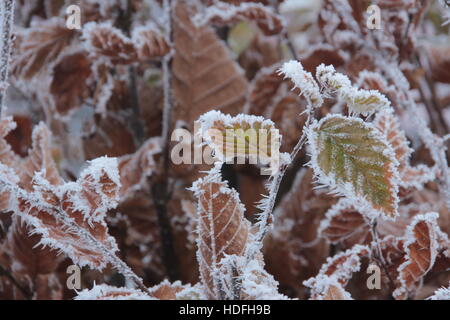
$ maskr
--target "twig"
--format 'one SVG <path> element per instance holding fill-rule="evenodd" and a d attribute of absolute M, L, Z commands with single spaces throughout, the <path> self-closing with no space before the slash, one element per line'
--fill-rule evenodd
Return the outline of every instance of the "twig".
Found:
<path fill-rule="evenodd" d="M 260 219 L 258 222 L 258 232 L 256 238 L 258 241 L 262 242 L 267 232 L 268 226 L 270 222 L 273 210 L 276 200 L 279 188 L 285 173 L 300 151 L 303 147 L 306 141 L 307 136 L 306 134 L 306 130 L 313 121 L 313 117 L 314 109 L 311 107 L 309 107 L 308 116 L 301 136 L 290 155 L 291 159 L 291 163 L 285 163 L 281 164 L 281 166 L 272 181 L 269 188 L 269 195 L 264 204 L 264 211 L 260 215 Z"/>
<path fill-rule="evenodd" d="M 391 277 L 385 260 L 381 250 L 378 233 L 377 228 L 377 220 L 376 218 L 372 220 L 370 224 L 371 228 L 371 234 L 376 247 L 377 259 L 378 261 L 381 265 L 392 287 L 395 288 L 395 286 L 394 282 Z"/>
<path fill-rule="evenodd" d="M 173 233 L 167 210 L 167 205 L 170 198 L 169 186 L 169 138 L 171 123 L 171 117 L 173 105 L 172 92 L 172 88 L 171 84 L 172 78 L 171 70 L 172 52 L 163 58 L 162 66 L 164 91 L 164 104 L 162 124 L 162 157 L 161 162 L 162 172 L 161 179 L 153 184 L 152 191 L 155 207 L 157 214 L 159 228 L 162 246 L 162 261 L 165 267 L 169 280 L 173 281 L 179 279 L 178 265 L 177 258 L 174 247 Z M 172 9 L 171 0 L 164 1 L 164 7 L 168 16 L 169 38 L 169 42 L 172 46 Z"/>
<path fill-rule="evenodd" d="M 32 295 L 31 294 L 26 288 L 21 285 L 17 279 L 8 271 L 0 265 L 0 276 L 4 276 L 8 278 L 15 287 L 17 287 L 22 294 L 27 300 L 31 300 L 32 299 Z"/>
<path fill-rule="evenodd" d="M 6 92 L 8 85 L 8 81 L 9 65 L 11 52 L 12 40 L 11 38 L 14 19 L 14 10 L 15 0 L 2 0 L 3 4 L 1 6 L 3 10 L 1 15 L 3 23 L 2 26 L 2 41 L 0 61 L 0 114 L 2 113 Z"/>

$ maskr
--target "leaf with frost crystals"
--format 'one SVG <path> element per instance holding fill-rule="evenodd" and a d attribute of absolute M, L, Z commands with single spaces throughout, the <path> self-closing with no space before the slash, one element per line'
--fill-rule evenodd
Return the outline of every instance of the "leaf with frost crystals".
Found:
<path fill-rule="evenodd" d="M 211 24 L 220 25 L 226 25 L 238 22 L 243 20 L 246 21 L 254 21 L 263 32 L 267 36 L 279 34 L 284 29 L 284 23 L 282 17 L 275 13 L 273 11 L 270 7 L 257 3 L 242 3 L 237 6 L 221 2 L 220 2 L 208 7 L 202 12 L 195 15 L 192 20 L 197 27 Z"/>
<path fill-rule="evenodd" d="M 278 74 L 283 74 L 285 78 L 289 78 L 294 84 L 294 88 L 298 88 L 311 105 L 313 107 L 320 107 L 323 103 L 322 93 L 320 93 L 320 89 L 317 83 L 309 72 L 305 71 L 301 63 L 292 59 L 291 61 L 284 63 L 280 69 Z"/>
<path fill-rule="evenodd" d="M 258 116 L 246 115 L 241 114 L 235 117 L 230 116 L 217 111 L 211 111 L 198 118 L 201 125 L 200 133 L 205 141 L 214 151 L 216 158 L 223 162 L 230 161 L 236 158 L 244 159 L 248 158 L 256 164 L 258 160 L 263 165 L 269 164 L 277 166 L 279 159 L 279 152 L 281 141 L 281 137 L 273 122 Z"/>
<path fill-rule="evenodd" d="M 354 300 L 351 296 L 343 287 L 334 276 L 329 277 L 324 275 L 320 275 L 314 285 L 311 289 L 311 300 Z"/>
<path fill-rule="evenodd" d="M 308 129 L 308 140 L 311 147 L 311 164 L 318 179 L 318 182 L 331 188 L 335 192 L 355 201 L 366 210 L 375 214 L 381 214 L 385 217 L 392 218 L 398 215 L 397 209 L 399 200 L 397 195 L 398 189 L 399 174 L 397 169 L 398 165 L 394 152 L 391 147 L 380 134 L 376 128 L 358 118 L 346 117 L 338 115 L 330 115 L 315 123 Z"/>
<path fill-rule="evenodd" d="M 348 77 L 337 72 L 332 65 L 325 66 L 323 63 L 317 67 L 316 76 L 324 91 L 329 95 L 336 94 L 346 102 L 349 109 L 350 114 L 361 114 L 366 116 L 370 115 L 379 110 L 390 107 L 390 102 L 386 97 L 376 90 L 370 90 L 360 89 L 353 87 Z"/>
<path fill-rule="evenodd" d="M 33 227 L 33 232 L 42 236 L 40 243 L 62 251 L 70 257 L 73 261 L 81 266 L 87 265 L 101 271 L 108 263 L 112 262 L 113 255 L 117 248 L 115 239 L 109 235 L 107 225 L 105 221 L 107 211 L 116 207 L 119 199 L 120 182 L 118 172 L 116 159 L 103 157 L 90 161 L 90 165 L 82 172 L 76 182 L 70 182 L 55 186 L 40 173 L 36 173 L 33 179 L 33 190 L 29 192 L 19 188 L 15 189 L 17 200 L 16 212 L 25 222 Z"/>
<path fill-rule="evenodd" d="M 417 289 L 421 280 L 433 266 L 435 262 L 439 246 L 438 237 L 440 230 L 437 224 L 437 220 L 439 216 L 437 213 L 427 213 L 429 214 L 415 216 L 413 221 L 408 228 L 405 238 L 404 246 L 405 256 L 405 262 L 398 267 L 397 289 L 392 294 L 397 299 L 403 299 L 407 298 L 409 294 Z"/>
<path fill-rule="evenodd" d="M 198 199 L 198 237 L 197 242 L 198 246 L 197 257 L 201 279 L 205 287 L 207 296 L 213 299 L 224 298 L 225 294 L 221 285 L 222 279 L 222 273 L 218 272 L 223 264 L 222 261 L 228 255 L 244 256 L 247 249 L 247 245 L 250 240 L 250 223 L 244 216 L 245 209 L 239 199 L 238 193 L 233 189 L 228 188 L 217 169 L 213 168 L 207 176 L 196 181 L 191 188 Z"/>
<path fill-rule="evenodd" d="M 92 289 L 86 289 L 78 293 L 74 300 L 154 300 L 150 296 L 137 289 L 123 288 L 115 287 L 104 284 L 99 285 L 95 285 Z"/>

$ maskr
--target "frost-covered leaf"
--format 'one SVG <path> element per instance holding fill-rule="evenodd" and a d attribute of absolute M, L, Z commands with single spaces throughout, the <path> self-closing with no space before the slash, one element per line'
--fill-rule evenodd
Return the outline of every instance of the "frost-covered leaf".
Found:
<path fill-rule="evenodd" d="M 311 164 L 320 183 L 330 187 L 333 191 L 361 204 L 364 210 L 380 213 L 385 217 L 392 218 L 397 216 L 398 196 L 398 163 L 395 159 L 394 151 L 375 127 L 357 118 L 345 117 L 338 115 L 330 115 L 315 123 L 308 130 L 308 138 L 311 149 Z"/>
<path fill-rule="evenodd" d="M 409 143 L 403 130 L 401 130 L 400 125 L 392 110 L 387 110 L 378 113 L 374 121 L 375 126 L 379 129 L 394 150 L 396 159 L 399 163 L 400 186 L 404 188 L 410 188 L 414 187 L 418 189 L 421 189 L 424 183 L 431 181 L 435 178 L 434 170 L 424 165 L 419 165 L 414 167 L 410 165 L 410 160 L 413 150 L 409 147 Z"/>
<path fill-rule="evenodd" d="M 340 242 L 344 243 L 346 247 L 350 247 L 356 244 L 367 244 L 371 242 L 370 226 L 364 217 L 354 206 L 351 202 L 345 199 L 341 199 L 339 202 L 327 211 L 325 219 L 321 223 L 319 229 L 320 236 L 327 238 L 330 242 L 335 244 Z"/>
<path fill-rule="evenodd" d="M 153 24 L 149 24 L 144 26 L 138 27 L 134 29 L 132 35 L 132 39 L 133 43 L 136 48 L 138 58 L 142 61 L 148 60 L 157 57 L 161 57 L 168 53 L 170 49 L 168 44 L 166 40 L 156 28 Z"/>
<path fill-rule="evenodd" d="M 390 102 L 386 97 L 376 90 L 371 90 L 359 89 L 352 86 L 351 82 L 347 76 L 336 72 L 333 66 L 321 64 L 317 67 L 316 76 L 323 89 L 327 95 L 331 96 L 335 94 L 346 102 L 349 109 L 349 114 L 355 114 L 370 115 L 381 109 L 390 108 Z"/>
<path fill-rule="evenodd" d="M 311 288 L 311 300 L 353 300 L 350 294 L 343 288 L 341 283 L 339 283 L 335 277 L 331 276 L 332 277 L 322 275 L 317 278 L 317 280 Z"/>
<path fill-rule="evenodd" d="M 133 62 L 137 60 L 137 54 L 132 40 L 125 35 L 121 30 L 116 28 L 109 22 L 95 23 L 97 22 L 90 22 L 83 26 L 83 34 L 82 36 L 85 43 L 86 50 L 92 55 L 98 57 L 107 57 L 112 63 L 125 64 Z"/>
<path fill-rule="evenodd" d="M 283 74 L 285 78 L 289 78 L 294 84 L 294 89 L 299 89 L 301 93 L 313 107 L 320 107 L 323 103 L 323 98 L 319 87 L 317 83 L 314 79 L 311 73 L 304 70 L 302 64 L 297 61 L 291 60 L 291 61 L 284 63 L 280 69 L 278 74 Z"/>
<path fill-rule="evenodd" d="M 43 300 L 54 299 L 58 300 L 62 298 L 62 293 L 63 287 L 55 272 L 62 260 L 62 256 L 57 251 L 39 244 L 41 238 L 38 234 L 33 234 L 32 229 L 24 223 L 18 216 L 14 216 L 13 221 L 9 229 L 7 238 L 4 244 L 4 248 L 10 264 L 10 272 L 14 275 L 15 279 L 26 286 L 28 292 L 36 292 L 34 299 Z M 25 299 L 28 297 L 23 297 L 20 291 L 14 290 L 14 299 Z"/>
<path fill-rule="evenodd" d="M 143 188 L 148 184 L 147 180 L 156 170 L 155 156 L 161 152 L 160 142 L 158 138 L 151 138 L 142 145 L 139 150 L 132 154 L 119 157 L 118 164 L 121 182 L 120 196 L 122 201 Z"/>
<path fill-rule="evenodd" d="M 403 246 L 405 251 L 405 260 L 398 268 L 398 284 L 396 290 L 392 293 L 396 299 L 406 299 L 410 293 L 416 290 L 418 285 L 425 274 L 433 267 L 436 257 L 438 248 L 437 233 L 439 229 L 437 223 L 438 213 L 428 213 L 430 214 L 416 216 L 408 229 Z"/>
<path fill-rule="evenodd" d="M 56 111 L 63 115 L 65 115 L 75 108 L 79 108 L 83 102 L 89 95 L 89 89 L 86 82 L 91 74 L 91 62 L 85 51 L 80 51 L 62 56 L 56 63 L 53 69 L 53 74 L 52 81 L 50 85 L 50 92 L 53 97 Z"/>
<path fill-rule="evenodd" d="M 104 158 L 99 158 L 90 162 L 89 166 L 80 175 L 77 181 L 54 186 L 38 172 L 34 177 L 33 190 L 29 192 L 17 190 L 18 196 L 17 212 L 25 222 L 33 227 L 33 232 L 42 236 L 40 243 L 58 249 L 66 254 L 76 263 L 82 266 L 86 265 L 101 270 L 111 261 L 110 253 L 118 250 L 114 239 L 108 233 L 108 228 L 105 221 L 105 217 L 108 210 L 116 207 L 119 197 L 120 182 L 119 178 L 116 159 Z"/>
<path fill-rule="evenodd" d="M 227 187 L 226 182 L 223 182 L 220 174 L 215 167 L 209 172 L 207 176 L 195 182 L 192 188 L 196 197 L 198 198 L 198 238 L 197 243 L 198 247 L 197 256 L 201 278 L 209 298 L 221 298 L 224 294 L 220 285 L 219 275 L 217 273 L 221 266 L 221 260 L 227 255 L 243 256 L 246 252 L 248 243 L 250 238 L 250 225 L 249 221 L 245 219 L 244 214 L 245 209 L 241 203 L 238 195 L 236 191 Z"/>
<path fill-rule="evenodd" d="M 428 298 L 430 300 L 450 300 L 450 287 L 446 288 L 441 288 L 435 291 L 433 295 Z"/>
<path fill-rule="evenodd" d="M 264 165 L 270 164 L 275 166 L 279 164 L 279 152 L 281 141 L 281 137 L 273 122 L 262 117 L 241 114 L 235 117 L 223 114 L 219 111 L 211 111 L 198 118 L 201 125 L 200 134 L 209 146 L 213 149 L 215 158 L 222 162 L 226 162 L 237 158 L 244 159 L 249 158 L 253 164 L 260 163 Z"/>
<path fill-rule="evenodd" d="M 279 34 L 284 28 L 282 17 L 274 13 L 272 9 L 259 3 L 241 3 L 237 6 L 221 2 L 219 2 L 214 5 L 208 7 L 202 12 L 193 17 L 194 24 L 198 26 L 209 25 L 207 24 L 226 25 L 231 24 L 243 20 L 254 21 L 266 35 L 272 35 Z"/>
<path fill-rule="evenodd" d="M 173 12 L 173 39 L 175 52 L 172 65 L 173 82 L 174 110 L 173 118 L 182 120 L 190 126 L 202 114 L 213 109 L 219 109 L 225 113 L 236 114 L 241 111 L 246 98 L 248 82 L 241 68 L 231 58 L 229 50 L 216 34 L 213 28 L 207 26 L 195 27 L 191 21 L 191 17 L 198 12 L 194 2 L 182 0 L 176 2 Z"/>
<path fill-rule="evenodd" d="M 71 30 L 65 26 L 65 19 L 55 17 L 48 20 L 34 22 L 31 28 L 19 32 L 17 50 L 13 58 L 12 65 L 12 73 L 25 79 L 29 79 L 33 77 L 43 69 L 52 65 L 70 44 L 75 34 L 75 30 Z"/>
<path fill-rule="evenodd" d="M 165 280 L 159 284 L 149 289 L 152 298 L 158 299 L 161 300 L 176 300 L 177 298 L 177 294 L 184 290 L 188 288 L 190 288 L 190 286 L 185 286 L 179 281 L 172 283 L 168 282 L 170 281 Z"/>
<path fill-rule="evenodd" d="M 21 181 L 21 186 L 27 190 L 32 190 L 32 181 L 36 172 L 44 172 L 43 174 L 45 178 L 50 184 L 55 186 L 62 184 L 63 181 L 58 171 L 58 168 L 55 162 L 53 152 L 52 154 L 53 149 L 51 143 L 50 131 L 45 124 L 41 122 L 36 126 L 34 127 L 32 135 L 32 147 L 27 157 L 22 164 L 22 168 L 19 173 Z"/>
<path fill-rule="evenodd" d="M 99 285 L 95 285 L 92 289 L 86 289 L 79 292 L 75 299 L 76 300 L 153 300 L 152 297 L 137 289 L 123 288 L 115 287 L 104 284 Z"/>
<path fill-rule="evenodd" d="M 352 277 L 353 273 L 359 271 L 361 267 L 361 262 L 362 258 L 370 258 L 371 251 L 369 247 L 360 245 L 356 245 L 353 247 L 345 251 L 339 253 L 332 257 L 329 257 L 320 270 L 317 276 L 309 279 L 304 282 L 305 285 L 311 288 L 317 285 L 322 276 L 333 277 L 342 285 L 345 286 Z"/>

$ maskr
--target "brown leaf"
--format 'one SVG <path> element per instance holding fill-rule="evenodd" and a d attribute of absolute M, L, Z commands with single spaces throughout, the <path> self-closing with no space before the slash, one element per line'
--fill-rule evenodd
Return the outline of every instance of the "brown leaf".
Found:
<path fill-rule="evenodd" d="M 29 153 L 28 158 L 23 161 L 22 169 L 19 173 L 22 187 L 30 191 L 32 188 L 32 180 L 36 172 L 44 170 L 44 176 L 49 183 L 54 186 L 62 184 L 63 181 L 59 174 L 56 164 L 53 157 L 49 130 L 44 123 L 40 123 L 33 129 L 32 138 L 32 148 Z"/>
<path fill-rule="evenodd" d="M 121 30 L 116 28 L 109 22 L 99 23 L 91 22 L 83 27 L 83 39 L 89 49 L 89 53 L 95 57 L 106 57 L 114 64 L 127 64 L 137 61 L 137 54 L 133 42 Z"/>
<path fill-rule="evenodd" d="M 311 289 L 311 300 L 353 300 L 351 296 L 334 277 L 321 276 L 320 281 L 316 282 L 314 286 Z"/>
<path fill-rule="evenodd" d="M 235 115 L 242 109 L 247 93 L 247 81 L 240 67 L 231 59 L 230 54 L 224 43 L 219 39 L 212 28 L 208 26 L 197 28 L 191 23 L 191 18 L 196 12 L 195 7 L 187 1 L 177 1 L 173 15 L 173 32 L 175 53 L 172 64 L 173 80 L 173 92 L 175 103 L 173 119 L 183 120 L 189 128 L 200 115 L 210 110 L 219 108 L 225 113 Z"/>
<path fill-rule="evenodd" d="M 270 7 L 267 7 L 260 4 L 244 3 L 236 6 L 222 2 L 219 2 L 214 5 L 207 8 L 199 15 L 194 17 L 194 21 L 197 19 L 200 25 L 216 24 L 217 25 L 229 25 L 243 20 L 254 21 L 263 32 L 266 35 L 273 35 L 278 34 L 282 31 L 284 27 L 282 18 L 273 12 Z"/>
<path fill-rule="evenodd" d="M 195 182 L 192 188 L 198 200 L 198 251 L 197 255 L 198 259 L 201 278 L 209 298 L 216 299 L 222 296 L 220 285 L 217 276 L 214 272 L 220 268 L 222 259 L 227 255 L 233 255 L 242 256 L 245 254 L 250 235 L 250 223 L 244 217 L 244 208 L 240 201 L 236 191 L 228 188 L 226 182 L 222 181 L 220 173 L 216 169 L 212 169 L 207 176 Z"/>
<path fill-rule="evenodd" d="M 13 58 L 12 65 L 12 73 L 18 77 L 28 80 L 47 67 L 52 65 L 71 42 L 75 34 L 75 30 L 71 30 L 66 27 L 64 19 L 57 17 L 47 20 L 39 21 L 39 26 L 37 23 L 28 30 L 25 30 L 17 35 L 18 38 L 17 51 Z"/>
<path fill-rule="evenodd" d="M 117 164 L 115 159 L 99 158 L 90 162 L 90 166 L 83 171 L 77 181 L 63 184 L 58 186 L 52 186 L 49 181 L 39 175 L 35 175 L 32 193 L 18 193 L 18 213 L 24 221 L 33 227 L 36 233 L 42 235 L 41 243 L 60 250 L 67 254 L 74 262 L 82 266 L 87 265 L 100 270 L 109 263 L 111 258 L 106 251 L 113 252 L 117 250 L 117 246 L 113 238 L 109 236 L 105 218 L 108 209 L 111 209 L 117 205 L 120 182 L 118 176 Z M 101 243 L 103 247 L 99 247 L 97 243 Z"/>
<path fill-rule="evenodd" d="M 401 130 L 399 122 L 393 112 L 388 111 L 378 112 L 374 122 L 375 126 L 380 130 L 394 150 L 396 158 L 399 163 L 399 167 L 398 168 L 401 180 L 401 186 L 404 188 L 416 188 L 420 189 L 424 183 L 428 182 L 434 179 L 434 170 L 424 165 L 419 165 L 415 167 L 411 167 L 410 160 L 413 150 L 409 147 L 409 143 L 403 130 Z"/>
<path fill-rule="evenodd" d="M 91 74 L 91 62 L 84 51 L 79 51 L 81 52 L 66 55 L 59 60 L 53 69 L 53 76 L 50 88 L 50 93 L 53 95 L 56 111 L 63 115 L 66 114 L 74 108 L 78 108 L 87 96 L 89 92 L 86 81 Z"/>
<path fill-rule="evenodd" d="M 405 253 L 404 262 L 398 268 L 397 289 L 392 293 L 396 299 L 405 299 L 416 290 L 422 278 L 434 265 L 439 245 L 437 239 L 437 233 L 439 229 L 437 222 L 438 215 L 430 213 L 426 215 L 419 215 L 414 218 L 413 222 L 409 227 L 405 238 L 404 247 Z"/>
<path fill-rule="evenodd" d="M 18 216 L 14 216 L 12 225 L 10 227 L 7 240 L 5 244 L 11 271 L 16 280 L 23 284 L 29 293 L 36 292 L 34 299 L 61 299 L 62 293 L 62 287 L 54 273 L 62 260 L 62 256 L 57 253 L 59 252 L 48 247 L 43 247 L 39 245 L 42 236 L 32 233 L 32 229 L 23 223 L 23 222 Z M 16 298 L 26 298 L 20 296 L 20 292 L 16 292 Z"/>
<path fill-rule="evenodd" d="M 119 168 L 121 183 L 120 195 L 122 200 L 128 198 L 135 192 L 140 190 L 148 184 L 147 180 L 153 174 L 156 169 L 155 155 L 161 152 L 160 142 L 158 138 L 151 138 L 144 143 L 139 149 L 139 150 L 132 154 L 123 156 L 119 158 Z"/>
<path fill-rule="evenodd" d="M 145 27 L 140 27 L 133 30 L 132 40 L 137 52 L 138 59 L 142 61 L 164 56 L 169 52 L 170 48 L 167 42 L 163 36 L 156 29 L 151 26 L 143 26 Z"/>
<path fill-rule="evenodd" d="M 124 288 L 120 288 L 111 286 L 104 284 L 99 285 L 95 285 L 91 290 L 86 289 L 78 293 L 76 300 L 153 300 L 150 296 L 137 289 Z"/>
<path fill-rule="evenodd" d="M 369 244 L 372 239 L 370 232 L 370 226 L 363 216 L 349 201 L 343 199 L 326 212 L 326 218 L 321 223 L 319 230 L 319 234 L 327 239 L 334 244 L 342 242 L 346 248 L 351 247 L 356 244 Z"/>
<path fill-rule="evenodd" d="M 371 251 L 369 247 L 360 245 L 356 245 L 350 249 L 339 253 L 332 257 L 328 258 L 326 263 L 322 267 L 316 277 L 311 278 L 304 282 L 305 285 L 311 288 L 317 286 L 323 276 L 332 277 L 344 287 L 352 277 L 354 273 L 360 270 L 362 258 L 368 257 L 370 258 Z"/>

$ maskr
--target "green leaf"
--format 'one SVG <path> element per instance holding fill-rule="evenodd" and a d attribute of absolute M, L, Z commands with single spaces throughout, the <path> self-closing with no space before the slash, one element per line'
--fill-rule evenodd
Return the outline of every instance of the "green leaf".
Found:
<path fill-rule="evenodd" d="M 375 211 L 391 218 L 397 215 L 398 196 L 398 163 L 392 148 L 381 134 L 373 125 L 363 122 L 360 118 L 345 117 L 338 115 L 330 115 L 309 127 L 308 137 L 312 153 L 312 159 L 311 163 L 319 182 L 328 186 L 337 193 L 356 200 L 366 212 Z"/>
<path fill-rule="evenodd" d="M 232 51 L 238 56 L 247 49 L 255 37 L 255 33 L 252 27 L 249 22 L 242 21 L 238 23 L 233 27 L 231 29 L 228 35 L 228 43 Z"/>

